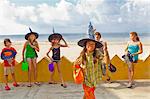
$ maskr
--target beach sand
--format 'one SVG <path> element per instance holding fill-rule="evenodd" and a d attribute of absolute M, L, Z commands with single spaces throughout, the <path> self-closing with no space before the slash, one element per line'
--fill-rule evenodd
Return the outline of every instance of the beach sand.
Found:
<path fill-rule="evenodd" d="M 68 45 L 70 46 L 66 48 L 61 48 L 61 56 L 65 56 L 68 59 L 73 62 L 79 55 L 82 50 L 81 46 L 80 48 L 76 43 L 69 43 Z M 118 55 L 121 59 L 121 57 L 124 53 L 124 48 L 125 50 L 126 44 L 124 43 L 118 43 L 108 42 L 108 50 L 110 55 L 110 59 L 111 58 L 116 55 Z M 39 42 L 40 50 L 40 52 L 38 52 L 38 61 L 40 61 L 44 56 L 45 58 L 46 54 L 51 46 L 49 42 Z M 18 52 L 16 58 L 17 62 L 21 62 L 22 60 L 22 52 L 23 46 L 25 41 L 16 41 L 12 43 L 12 45 L 17 51 Z M 145 60 L 149 55 L 150 53 L 149 48 L 150 50 L 150 45 L 145 43 L 143 43 L 143 52 L 140 56 L 139 54 L 139 59 Z M 2 50 L 3 46 L 4 48 L 3 42 L 0 42 L 0 50 Z M 2 62 L 1 58 L 0 61 L 1 62 Z M 50 54 L 51 56 L 51 53 Z"/>

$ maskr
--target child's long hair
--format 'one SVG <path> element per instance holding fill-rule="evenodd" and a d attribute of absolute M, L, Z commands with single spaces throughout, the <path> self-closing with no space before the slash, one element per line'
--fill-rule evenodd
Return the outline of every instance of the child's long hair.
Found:
<path fill-rule="evenodd" d="M 86 54 L 86 50 L 87 52 L 86 46 L 85 46 L 80 54 L 80 55 L 82 58 L 82 64 L 85 65 L 87 61 Z M 93 52 L 93 59 L 94 65 L 97 61 L 96 58 L 97 60 L 96 53 L 96 46 Z"/>
<path fill-rule="evenodd" d="M 130 32 L 130 34 L 136 36 L 136 40 L 139 41 L 140 41 L 139 37 L 137 33 L 138 32 Z"/>
<path fill-rule="evenodd" d="M 31 43 L 30 37 L 28 37 L 28 41 Z M 36 42 L 36 36 L 35 39 L 34 38 L 33 42 Z"/>
<path fill-rule="evenodd" d="M 32 43 L 31 41 L 28 37 L 28 41 L 33 45 L 35 43 L 36 48 L 37 47 L 37 43 L 36 38 L 35 38 Z"/>

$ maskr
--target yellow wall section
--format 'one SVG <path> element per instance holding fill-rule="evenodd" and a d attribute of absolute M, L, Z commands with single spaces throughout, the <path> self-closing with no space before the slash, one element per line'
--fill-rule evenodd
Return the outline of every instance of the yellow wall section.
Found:
<path fill-rule="evenodd" d="M 115 66 L 116 66 L 117 70 L 115 73 L 111 73 L 110 75 L 113 81 L 114 80 L 121 80 L 128 79 L 128 73 L 127 69 L 128 69 L 126 64 L 116 55 L 111 59 L 111 63 Z M 141 61 L 141 60 L 136 64 L 135 65 L 135 74 L 134 78 L 137 79 L 150 79 L 150 57 L 149 55 L 145 61 Z M 50 77 L 50 73 L 48 69 L 49 60 L 45 57 L 40 61 L 39 61 L 37 65 L 38 75 L 38 81 L 44 82 L 48 82 Z M 63 56 L 61 59 L 61 68 L 64 80 L 67 81 L 73 81 L 72 70 L 73 62 L 72 62 L 65 57 Z M 23 63 L 18 63 L 15 67 L 15 73 L 17 81 L 21 82 L 25 82 L 28 81 L 28 77 L 27 72 L 25 72 L 21 70 L 21 64 Z M 4 64 L 0 63 L 0 82 L 3 82 L 3 65 Z M 59 81 L 58 71 L 57 70 L 57 66 L 55 66 L 55 70 L 54 79 L 57 81 Z M 9 77 L 9 81 L 12 81 L 11 78 L 10 74 Z M 33 73 L 32 75 L 32 81 L 33 79 Z"/>

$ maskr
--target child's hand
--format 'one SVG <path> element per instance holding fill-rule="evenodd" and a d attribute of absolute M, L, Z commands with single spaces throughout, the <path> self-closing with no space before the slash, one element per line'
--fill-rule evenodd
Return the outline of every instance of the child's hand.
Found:
<path fill-rule="evenodd" d="M 11 65 L 12 67 L 13 59 L 13 58 L 9 58 L 11 59 L 7 59 L 7 60 L 10 66 Z"/>
<path fill-rule="evenodd" d="M 133 56 L 137 55 L 135 52 L 134 54 L 130 54 Z"/>
<path fill-rule="evenodd" d="M 50 58 L 50 61 L 53 62 L 53 60 L 54 59 Z"/>

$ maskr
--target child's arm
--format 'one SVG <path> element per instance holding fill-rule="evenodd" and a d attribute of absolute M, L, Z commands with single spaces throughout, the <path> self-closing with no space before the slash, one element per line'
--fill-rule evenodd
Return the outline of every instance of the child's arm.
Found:
<path fill-rule="evenodd" d="M 31 47 L 35 49 L 35 50 L 39 52 L 39 46 L 37 40 L 35 43 L 37 44 L 33 45 L 30 43 L 29 43 Z"/>
<path fill-rule="evenodd" d="M 53 59 L 49 56 L 49 54 L 53 48 L 52 46 L 47 53 L 47 57 L 51 60 Z"/>
<path fill-rule="evenodd" d="M 74 65 L 81 65 L 82 63 L 82 57 L 80 56 L 74 61 Z"/>
<path fill-rule="evenodd" d="M 126 46 L 125 51 L 126 53 L 128 50 L 129 41 Z"/>
<path fill-rule="evenodd" d="M 37 41 L 36 42 L 35 50 L 39 52 L 39 45 Z"/>
<path fill-rule="evenodd" d="M 26 41 L 23 47 L 22 54 L 22 58 L 24 62 L 24 54 L 26 47 L 27 43 Z"/>
<path fill-rule="evenodd" d="M 65 42 L 64 38 L 61 39 L 64 41 L 65 45 L 60 44 L 60 47 L 68 47 L 68 45 L 66 41 Z"/>

